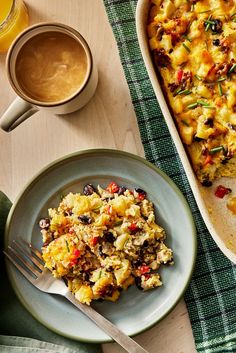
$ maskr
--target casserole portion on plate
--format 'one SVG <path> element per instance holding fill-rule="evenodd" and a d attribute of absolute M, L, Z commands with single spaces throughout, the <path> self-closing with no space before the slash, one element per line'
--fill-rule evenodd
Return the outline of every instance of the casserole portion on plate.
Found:
<path fill-rule="evenodd" d="M 147 26 L 147 31 L 149 39 L 149 44 L 155 65 L 162 78 L 161 82 L 165 94 L 173 112 L 182 141 L 187 147 L 193 168 L 200 182 L 205 186 L 211 186 L 214 179 L 226 176 L 236 177 L 236 42 L 236 4 L 232 0 L 227 2 L 216 0 L 209 1 L 157 0 L 152 0 Z"/>

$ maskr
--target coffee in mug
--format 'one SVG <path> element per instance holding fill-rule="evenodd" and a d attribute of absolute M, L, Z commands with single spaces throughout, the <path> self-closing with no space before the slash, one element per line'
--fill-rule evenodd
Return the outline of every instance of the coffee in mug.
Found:
<path fill-rule="evenodd" d="M 79 91 L 85 80 L 88 69 L 88 66 L 86 53 L 81 44 L 73 38 L 63 33 L 57 32 L 40 33 L 33 37 L 26 42 L 20 50 L 16 60 L 16 79 L 23 92 L 29 97 L 41 102 L 51 102 L 53 103 L 62 101 L 72 96 Z"/>
<path fill-rule="evenodd" d="M 77 110 L 81 108 L 90 100 L 94 93 L 97 85 L 97 72 L 89 46 L 82 36 L 76 31 L 70 27 L 59 23 L 43 23 L 31 27 L 26 30 L 16 38 L 9 51 L 7 58 L 7 65 L 8 77 L 11 84 L 18 96 L 1 118 L 0 125 L 5 131 L 9 131 L 13 129 L 30 116 L 40 109 L 51 111 L 57 114 L 66 114 Z"/>

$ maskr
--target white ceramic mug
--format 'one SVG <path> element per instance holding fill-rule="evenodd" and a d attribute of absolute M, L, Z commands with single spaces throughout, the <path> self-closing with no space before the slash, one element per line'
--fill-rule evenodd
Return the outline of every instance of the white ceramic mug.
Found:
<path fill-rule="evenodd" d="M 45 110 L 57 114 L 65 114 L 73 112 L 81 108 L 88 103 L 94 94 L 97 86 L 98 78 L 97 71 L 89 46 L 83 37 L 74 29 L 66 25 L 59 23 L 40 23 L 28 28 L 18 36 L 10 48 L 8 53 L 6 63 L 9 82 L 18 96 L 12 103 L 0 119 L 0 127 L 6 131 L 11 131 L 30 116 L 39 110 Z M 68 35 L 80 43 L 86 53 L 87 63 L 87 69 L 85 78 L 82 84 L 74 94 L 61 101 L 53 102 L 42 102 L 31 97 L 23 90 L 18 81 L 16 75 L 16 63 L 17 57 L 23 45 L 35 36 L 42 33 L 51 32 L 59 32 Z"/>

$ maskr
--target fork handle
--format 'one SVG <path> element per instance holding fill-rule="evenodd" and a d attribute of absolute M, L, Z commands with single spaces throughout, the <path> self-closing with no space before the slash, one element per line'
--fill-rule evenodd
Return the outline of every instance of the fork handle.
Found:
<path fill-rule="evenodd" d="M 74 296 L 71 292 L 67 292 L 65 296 L 68 300 L 78 308 L 94 322 L 105 332 L 124 348 L 127 352 L 132 353 L 149 353 L 145 350 L 137 343 L 131 338 L 118 329 L 118 328 L 91 307 L 85 304 L 80 303 L 78 300 L 76 300 Z"/>

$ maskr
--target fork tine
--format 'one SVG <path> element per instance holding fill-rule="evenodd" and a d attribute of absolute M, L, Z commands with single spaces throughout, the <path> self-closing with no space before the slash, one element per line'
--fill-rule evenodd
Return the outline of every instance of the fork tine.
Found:
<path fill-rule="evenodd" d="M 4 251 L 3 252 L 8 259 L 19 271 L 20 272 L 26 277 L 29 281 L 30 282 L 33 284 L 34 284 L 35 278 L 30 275 L 20 264 L 16 262 L 12 256 L 8 253 Z"/>
<path fill-rule="evenodd" d="M 42 272 L 37 271 L 35 267 L 25 260 L 22 255 L 19 254 L 15 249 L 10 246 L 8 246 L 8 248 L 11 252 L 16 257 L 25 265 L 25 267 L 37 277 L 38 277 L 38 275 Z"/>
<path fill-rule="evenodd" d="M 29 245 L 29 246 L 34 255 L 42 261 L 43 261 L 42 255 L 40 251 L 34 247 L 30 242 Z"/>
<path fill-rule="evenodd" d="M 28 246 L 34 256 L 42 262 L 42 264 L 44 263 L 43 260 L 42 255 L 39 250 L 34 247 L 31 243 L 29 243 L 22 238 L 21 236 L 20 238 L 25 245 L 27 245 L 27 248 Z"/>
<path fill-rule="evenodd" d="M 34 265 L 42 271 L 44 270 L 44 266 L 33 256 L 32 257 L 31 253 L 27 252 L 19 242 L 15 240 L 13 240 L 14 245 L 28 258 L 34 263 Z"/>

